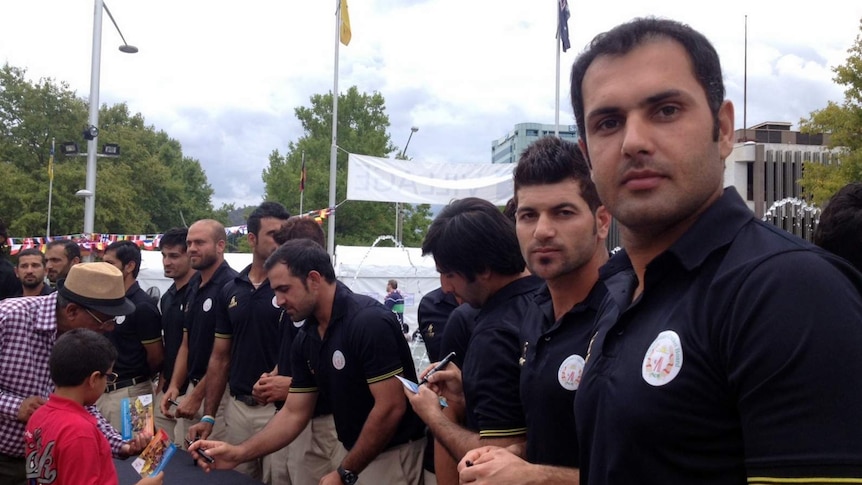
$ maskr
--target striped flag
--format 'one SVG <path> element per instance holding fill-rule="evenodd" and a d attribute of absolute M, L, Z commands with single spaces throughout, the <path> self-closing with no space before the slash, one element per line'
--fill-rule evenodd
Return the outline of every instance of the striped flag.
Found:
<path fill-rule="evenodd" d="M 341 19 L 340 32 L 340 42 L 346 46 L 350 43 L 352 36 L 349 15 L 348 11 L 347 0 L 340 0 Z"/>
<path fill-rule="evenodd" d="M 306 179 L 306 169 L 305 160 L 303 156 L 301 168 L 300 182 L 299 187 L 301 192 L 304 192 Z"/>
<path fill-rule="evenodd" d="M 562 42 L 562 46 L 563 52 L 567 51 L 571 46 L 570 43 L 568 25 L 568 21 L 570 17 L 570 14 L 567 0 L 559 0 L 558 30 L 558 35 Z"/>

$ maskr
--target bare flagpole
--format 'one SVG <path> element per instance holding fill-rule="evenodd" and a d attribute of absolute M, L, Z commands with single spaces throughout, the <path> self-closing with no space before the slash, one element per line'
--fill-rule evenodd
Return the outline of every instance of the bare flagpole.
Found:
<path fill-rule="evenodd" d="M 748 35 L 747 20 L 747 15 L 745 15 L 744 49 L 744 90 L 743 113 L 743 125 L 744 141 L 748 141 L 747 134 L 747 52 L 747 39 Z"/>
<path fill-rule="evenodd" d="M 306 179 L 305 172 L 306 168 L 305 163 L 305 153 L 303 149 L 302 154 L 302 158 L 301 171 L 300 175 L 301 181 L 300 200 L 299 213 L 303 215 L 303 205 L 304 191 Z"/>
<path fill-rule="evenodd" d="M 49 164 L 48 173 L 49 171 L 49 192 L 47 214 L 47 218 L 46 237 L 51 237 L 51 224 L 52 202 L 53 182 L 54 174 L 54 170 L 53 163 L 54 165 L 55 145 L 55 139 L 56 138 L 52 137 L 52 141 Z"/>
<path fill-rule="evenodd" d="M 556 59 L 555 93 L 555 136 L 559 138 L 560 98 L 560 84 L 561 62 L 561 45 L 562 41 L 561 36 L 561 21 L 559 0 L 554 0 L 557 19 L 558 20 L 557 33 L 555 41 Z"/>
<path fill-rule="evenodd" d="M 334 51 L 334 77 L 332 95 L 333 99 L 332 118 L 332 131 L 330 157 L 329 200 L 329 208 L 333 209 L 336 204 L 337 152 L 337 123 L 338 101 L 339 93 L 338 89 L 339 67 L 339 51 L 341 20 L 341 0 L 335 0 L 337 5 L 335 24 L 334 42 L 335 46 Z M 335 250 L 335 210 L 332 210 L 328 217 L 328 226 L 327 249 L 330 256 L 334 258 Z"/>

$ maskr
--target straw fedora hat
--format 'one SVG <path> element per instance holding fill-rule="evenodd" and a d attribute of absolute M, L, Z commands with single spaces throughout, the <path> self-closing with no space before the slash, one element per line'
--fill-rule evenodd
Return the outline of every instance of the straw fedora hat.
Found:
<path fill-rule="evenodd" d="M 58 291 L 61 296 L 70 301 L 89 309 L 111 316 L 121 316 L 131 314 L 135 309 L 135 304 L 125 297 L 125 290 L 123 276 L 119 269 L 106 262 L 96 262 L 94 263 L 80 263 L 71 267 L 66 278 L 58 283 Z"/>

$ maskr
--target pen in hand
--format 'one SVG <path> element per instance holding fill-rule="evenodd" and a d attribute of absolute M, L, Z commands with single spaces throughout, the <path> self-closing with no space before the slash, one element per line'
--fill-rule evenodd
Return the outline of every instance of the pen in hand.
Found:
<path fill-rule="evenodd" d="M 204 451 L 201 447 L 194 451 L 199 454 L 201 458 L 202 458 L 206 461 L 211 464 L 214 463 L 215 459 L 206 453 Z M 184 439 L 189 447 L 195 440 Z"/>
<path fill-rule="evenodd" d="M 419 383 L 420 386 L 427 383 L 430 376 L 446 367 L 450 363 L 452 359 L 456 354 L 455 352 L 451 352 L 443 359 L 424 376 Z"/>

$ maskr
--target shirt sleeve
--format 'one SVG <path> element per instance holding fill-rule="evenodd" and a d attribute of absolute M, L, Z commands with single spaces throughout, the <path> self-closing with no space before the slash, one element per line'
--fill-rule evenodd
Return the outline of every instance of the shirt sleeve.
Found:
<path fill-rule="evenodd" d="M 231 303 L 232 295 L 229 294 L 234 285 L 227 283 L 219 290 L 216 303 L 214 310 L 215 325 L 214 326 L 215 336 L 218 338 L 231 338 L 233 333 L 233 327 L 229 312 L 229 308 Z"/>
<path fill-rule="evenodd" d="M 120 450 L 124 442 L 121 435 L 104 417 L 98 410 L 95 405 L 86 406 L 87 411 L 96 418 L 98 428 L 107 439 L 111 449 L 112 454 L 116 457 L 120 457 Z"/>
<path fill-rule="evenodd" d="M 291 386 L 288 392 L 295 393 L 299 393 L 318 392 L 318 385 L 309 367 L 311 365 L 310 356 L 306 355 L 306 350 L 304 345 L 305 337 L 302 330 L 294 340 L 291 350 L 291 366 L 292 376 Z"/>
<path fill-rule="evenodd" d="M 162 337 L 162 332 L 161 315 L 157 307 L 154 303 L 143 303 L 136 305 L 135 314 L 136 329 L 140 342 L 145 345 L 161 341 Z"/>
<path fill-rule="evenodd" d="M 357 321 L 351 326 L 353 333 L 350 345 L 362 364 L 364 375 L 369 385 L 405 372 L 399 349 L 400 344 L 406 346 L 400 326 L 394 314 L 377 306 L 363 308 L 355 317 Z"/>

